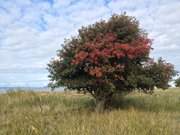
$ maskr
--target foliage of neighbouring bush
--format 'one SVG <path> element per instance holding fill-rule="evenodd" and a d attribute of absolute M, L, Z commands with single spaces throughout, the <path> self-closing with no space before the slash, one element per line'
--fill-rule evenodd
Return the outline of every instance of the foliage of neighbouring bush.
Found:
<path fill-rule="evenodd" d="M 176 87 L 180 87 L 180 77 L 175 80 L 175 85 Z"/>
<path fill-rule="evenodd" d="M 154 62 L 149 56 L 151 48 L 152 41 L 149 39 L 147 34 L 143 30 L 139 28 L 139 22 L 133 17 L 124 14 L 120 15 L 114 15 L 107 21 L 102 20 L 86 27 L 82 27 L 79 31 L 78 35 L 69 39 L 64 42 L 62 49 L 58 51 L 57 58 L 52 60 L 48 65 L 48 69 L 50 73 L 49 78 L 50 76 L 51 81 L 49 85 L 53 88 L 61 86 L 66 87 L 71 90 L 77 90 L 81 91 L 88 92 L 96 99 L 97 103 L 97 109 L 99 105 L 99 107 L 104 109 L 110 104 L 112 97 L 115 93 L 130 92 L 136 89 L 141 90 L 147 93 L 152 92 L 155 86 L 164 89 L 168 87 L 168 83 L 169 81 L 175 73 L 173 65 L 170 64 L 161 59 L 158 60 L 158 62 Z"/>

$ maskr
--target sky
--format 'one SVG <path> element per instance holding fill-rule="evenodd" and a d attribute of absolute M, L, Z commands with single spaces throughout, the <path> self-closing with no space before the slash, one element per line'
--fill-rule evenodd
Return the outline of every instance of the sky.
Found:
<path fill-rule="evenodd" d="M 78 30 L 82 26 L 86 26 L 102 19 L 106 20 L 113 14 L 120 14 L 125 12 L 129 15 L 134 16 L 140 21 L 140 27 L 147 31 L 149 33 L 149 37 L 153 39 L 153 49 L 150 55 L 154 58 L 162 57 L 169 62 L 175 65 L 176 70 L 180 70 L 180 0 L 0 0 L 0 87 L 45 87 L 48 83 L 48 71 L 46 70 L 47 64 L 52 58 L 56 56 L 56 50 L 60 49 L 62 44 L 63 44 L 64 38 L 69 38 L 76 35 Z"/>

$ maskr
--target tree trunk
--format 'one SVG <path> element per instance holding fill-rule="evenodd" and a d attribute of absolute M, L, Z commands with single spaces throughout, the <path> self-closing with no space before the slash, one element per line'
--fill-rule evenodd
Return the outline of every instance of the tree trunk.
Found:
<path fill-rule="evenodd" d="M 105 106 L 106 102 L 105 99 L 100 99 L 102 100 L 96 100 L 96 106 L 95 111 L 99 113 L 104 112 L 105 108 L 106 104 Z"/>
<path fill-rule="evenodd" d="M 105 111 L 107 108 L 108 110 L 111 104 L 112 98 L 112 97 L 108 98 L 104 98 L 96 99 L 96 106 L 95 111 L 99 113 L 101 113 Z"/>

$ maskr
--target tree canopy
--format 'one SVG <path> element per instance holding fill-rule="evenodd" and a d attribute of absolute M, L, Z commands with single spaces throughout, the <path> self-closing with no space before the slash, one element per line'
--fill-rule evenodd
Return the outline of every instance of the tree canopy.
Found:
<path fill-rule="evenodd" d="M 124 14 L 120 15 L 113 15 L 108 21 L 102 20 L 86 27 L 82 27 L 79 31 L 77 36 L 64 41 L 63 48 L 59 50 L 57 54 L 57 59 L 53 59 L 48 65 L 48 69 L 50 73 L 49 76 L 51 80 L 50 85 L 53 88 L 63 86 L 71 90 L 77 90 L 81 91 L 88 92 L 96 99 L 97 103 L 101 103 L 105 107 L 111 99 L 115 93 L 130 92 L 136 89 L 143 91 L 147 93 L 152 92 L 155 86 L 164 89 L 168 87 L 168 83 L 169 81 L 175 73 L 174 68 L 172 64 L 168 63 L 161 59 L 158 60 L 158 62 L 153 61 L 149 56 L 151 50 L 152 40 L 148 36 L 146 32 L 139 27 L 139 22 L 133 17 Z"/>

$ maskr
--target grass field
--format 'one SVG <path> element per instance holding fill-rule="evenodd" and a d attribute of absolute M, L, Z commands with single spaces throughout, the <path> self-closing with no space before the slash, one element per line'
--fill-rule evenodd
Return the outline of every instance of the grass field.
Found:
<path fill-rule="evenodd" d="M 126 96 L 117 103 L 116 108 L 112 109 L 111 111 L 100 114 L 93 111 L 95 105 L 94 100 L 90 96 L 81 94 L 72 93 L 40 92 L 25 92 L 21 91 L 13 92 L 8 92 L 4 94 L 0 94 L 0 135 L 180 135 L 180 89 L 170 89 L 165 91 L 158 90 L 152 95 L 148 95 L 134 92 Z"/>

